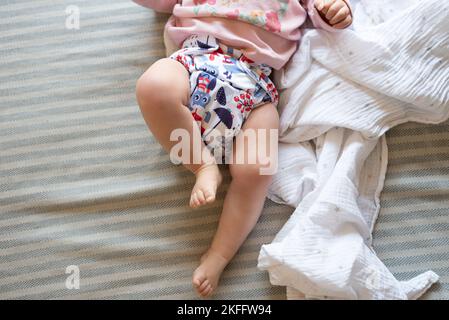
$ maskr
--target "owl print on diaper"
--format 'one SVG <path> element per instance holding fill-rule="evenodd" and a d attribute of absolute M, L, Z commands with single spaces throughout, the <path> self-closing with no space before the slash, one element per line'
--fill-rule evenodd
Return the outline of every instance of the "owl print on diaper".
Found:
<path fill-rule="evenodd" d="M 243 124 L 253 109 L 266 103 L 277 103 L 278 95 L 273 83 L 268 76 L 272 70 L 263 65 L 255 64 L 236 49 L 230 48 L 218 43 L 212 36 L 192 36 L 185 41 L 182 49 L 173 54 L 170 58 L 180 62 L 190 74 L 190 102 L 188 106 L 194 120 L 200 129 L 203 140 L 214 156 L 221 157 L 216 161 L 227 161 L 235 137 L 240 131 Z"/>

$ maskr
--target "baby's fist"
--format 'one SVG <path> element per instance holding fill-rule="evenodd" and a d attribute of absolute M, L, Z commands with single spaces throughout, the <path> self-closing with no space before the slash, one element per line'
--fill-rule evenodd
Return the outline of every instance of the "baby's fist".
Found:
<path fill-rule="evenodd" d="M 351 25 L 352 21 L 352 16 L 351 11 L 347 3 L 343 0 L 315 0 L 315 6 L 318 11 L 323 19 L 330 25 L 335 28 L 339 29 L 343 29 Z"/>

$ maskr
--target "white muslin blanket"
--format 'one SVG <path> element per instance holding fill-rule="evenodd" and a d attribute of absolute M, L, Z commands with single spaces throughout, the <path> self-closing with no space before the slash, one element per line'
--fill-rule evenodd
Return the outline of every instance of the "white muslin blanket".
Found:
<path fill-rule="evenodd" d="M 371 246 L 373 226 L 379 211 L 379 196 L 383 186 L 387 163 L 387 148 L 384 133 L 395 125 L 409 121 L 435 123 L 447 120 L 449 113 L 449 1 L 431 0 L 361 0 L 355 11 L 354 29 L 336 33 L 329 33 L 319 30 L 306 30 L 299 50 L 285 70 L 277 75 L 278 87 L 282 90 L 280 110 L 281 114 L 279 168 L 269 191 L 269 199 L 297 208 L 272 243 L 261 247 L 258 267 L 269 272 L 272 285 L 287 286 L 287 298 L 376 299 L 416 299 L 439 279 L 433 271 L 428 271 L 408 281 L 398 281 L 379 259 Z"/>

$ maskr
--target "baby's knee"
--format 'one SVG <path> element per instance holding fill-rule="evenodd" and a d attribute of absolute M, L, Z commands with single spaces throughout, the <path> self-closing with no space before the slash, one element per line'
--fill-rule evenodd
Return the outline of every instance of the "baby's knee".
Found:
<path fill-rule="evenodd" d="M 145 107 L 158 106 L 162 104 L 165 104 L 170 96 L 169 93 L 170 89 L 169 82 L 162 78 L 156 76 L 150 71 L 146 71 L 138 80 L 136 86 L 136 95 L 141 107 Z"/>
<path fill-rule="evenodd" d="M 177 91 L 181 91 L 177 86 L 177 82 L 180 81 L 180 77 L 176 78 L 176 74 L 173 74 L 168 67 L 164 69 L 164 64 L 169 64 L 171 61 L 158 61 L 139 78 L 136 85 L 136 96 L 141 107 L 148 108 L 156 108 L 175 103 L 181 98 Z M 160 71 L 166 69 L 166 73 Z"/>
<path fill-rule="evenodd" d="M 230 172 L 233 180 L 237 181 L 241 183 L 250 185 L 254 184 L 267 183 L 271 182 L 272 176 L 269 171 L 263 169 L 267 167 L 257 163 L 255 164 L 234 164 L 230 166 Z"/>

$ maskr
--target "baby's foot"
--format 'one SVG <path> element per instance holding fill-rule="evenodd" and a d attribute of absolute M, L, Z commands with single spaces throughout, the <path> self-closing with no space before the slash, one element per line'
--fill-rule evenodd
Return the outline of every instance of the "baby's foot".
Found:
<path fill-rule="evenodd" d="M 215 200 L 216 196 L 216 191 L 222 180 L 222 177 L 217 164 L 213 163 L 211 164 L 205 164 L 199 169 L 195 172 L 196 178 L 196 182 L 191 194 L 190 203 L 191 208 L 197 208 L 203 205 L 211 203 Z"/>
<path fill-rule="evenodd" d="M 217 288 L 220 277 L 229 260 L 228 260 L 219 254 L 209 250 L 202 257 L 200 261 L 200 266 L 195 270 L 193 274 L 193 278 L 192 282 L 199 296 L 203 297 L 207 297 L 211 295 L 215 290 Z"/>

